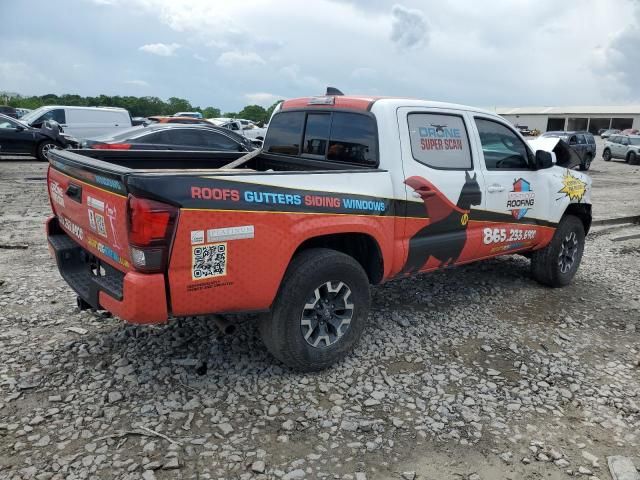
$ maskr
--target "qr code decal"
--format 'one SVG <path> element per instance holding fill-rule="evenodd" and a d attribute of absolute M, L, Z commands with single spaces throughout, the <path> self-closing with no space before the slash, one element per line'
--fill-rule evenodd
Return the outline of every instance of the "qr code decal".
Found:
<path fill-rule="evenodd" d="M 192 257 L 192 280 L 198 280 L 226 275 L 227 249 L 227 243 L 218 243 L 192 247 L 193 254 Z"/>

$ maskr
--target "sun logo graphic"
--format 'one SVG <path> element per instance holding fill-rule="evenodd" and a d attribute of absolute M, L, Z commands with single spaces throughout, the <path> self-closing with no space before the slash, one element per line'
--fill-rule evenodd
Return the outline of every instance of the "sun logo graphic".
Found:
<path fill-rule="evenodd" d="M 583 198 L 586 192 L 587 187 L 587 183 L 577 177 L 573 175 L 567 170 L 563 176 L 562 181 L 562 188 L 557 192 L 564 194 L 565 197 L 567 197 L 572 201 L 576 200 L 576 201 L 580 202 Z"/>
<path fill-rule="evenodd" d="M 508 193 L 506 209 L 511 211 L 513 217 L 517 220 L 522 219 L 526 214 L 530 208 L 534 207 L 535 201 L 535 193 L 532 191 L 531 184 L 522 178 L 514 180 L 512 191 Z"/>

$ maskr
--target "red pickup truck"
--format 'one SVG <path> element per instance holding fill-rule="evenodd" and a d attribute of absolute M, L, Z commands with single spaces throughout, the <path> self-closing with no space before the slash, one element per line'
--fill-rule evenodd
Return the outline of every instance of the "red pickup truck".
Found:
<path fill-rule="evenodd" d="M 51 151 L 47 185 L 54 214 L 47 223 L 48 242 L 63 277 L 78 294 L 80 307 L 108 310 L 128 323 L 162 323 L 174 317 L 261 311 L 260 332 L 268 349 L 284 363 L 300 370 L 323 369 L 350 352 L 363 331 L 370 303 L 369 285 L 408 275 L 512 253 L 529 255 L 534 278 L 550 286 L 567 285 L 578 269 L 591 220 L 590 181 L 586 175 L 555 165 L 555 155 L 543 150 L 534 151 L 510 124 L 493 113 L 463 106 L 415 100 L 332 95 L 285 101 L 271 120 L 262 151 L 238 162 L 243 153 L 103 150 Z"/>

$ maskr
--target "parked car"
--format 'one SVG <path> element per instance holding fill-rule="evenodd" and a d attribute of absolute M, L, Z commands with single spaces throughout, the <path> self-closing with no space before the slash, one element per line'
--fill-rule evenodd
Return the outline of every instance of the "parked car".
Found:
<path fill-rule="evenodd" d="M 203 115 L 199 112 L 178 112 L 173 115 L 175 117 L 189 117 L 202 119 Z"/>
<path fill-rule="evenodd" d="M 263 141 L 266 134 L 267 128 L 259 127 L 254 123 L 247 120 L 237 120 L 226 118 L 215 118 L 213 119 L 208 119 L 211 123 L 228 129 L 252 139 Z"/>
<path fill-rule="evenodd" d="M 18 120 L 19 119 L 23 117 L 23 116 L 32 111 L 31 109 L 21 108 L 16 108 L 16 112 Z"/>
<path fill-rule="evenodd" d="M 621 130 L 617 129 L 608 129 L 601 133 L 600 136 L 602 138 L 608 138 L 612 135 L 619 134 Z"/>
<path fill-rule="evenodd" d="M 613 135 L 606 140 L 603 149 L 603 161 L 609 161 L 613 159 L 623 159 L 628 163 L 632 165 L 636 165 L 640 164 L 640 136 L 636 135 L 631 136 L 623 135 Z"/>
<path fill-rule="evenodd" d="M 3 105 L 5 106 L 0 106 L 0 114 L 1 114 L 14 118 L 18 118 L 17 112 L 16 108 L 9 106 Z"/>
<path fill-rule="evenodd" d="M 57 147 L 62 148 L 78 145 L 78 141 L 74 138 L 63 133 L 57 124 L 46 122 L 41 128 L 37 129 L 23 124 L 17 120 L 6 115 L 0 114 L 0 155 L 9 154 L 26 154 L 37 157 L 39 160 L 46 161 L 48 152 L 52 149 Z"/>
<path fill-rule="evenodd" d="M 626 129 L 621 132 L 622 135 L 638 135 L 640 134 L 640 130 L 631 128 L 630 129 Z"/>
<path fill-rule="evenodd" d="M 151 122 L 147 118 L 143 117 L 132 117 L 131 120 L 132 126 L 145 126 L 150 124 Z"/>
<path fill-rule="evenodd" d="M 34 128 L 39 128 L 47 120 L 53 120 L 63 127 L 66 133 L 80 139 L 113 133 L 132 127 L 131 118 L 128 111 L 122 108 L 106 107 L 51 106 L 45 106 L 32 111 L 23 116 L 20 121 Z"/>
<path fill-rule="evenodd" d="M 193 124 L 212 124 L 208 120 L 201 118 L 192 117 L 186 116 L 152 116 L 146 118 L 153 123 L 170 123 Z"/>
<path fill-rule="evenodd" d="M 169 317 L 210 316 L 220 326 L 233 322 L 219 315 L 235 312 L 261 312 L 259 330 L 269 352 L 289 366 L 304 371 L 324 369 L 351 352 L 365 328 L 371 299 L 369 285 L 515 252 L 530 256 L 533 277 L 543 284 L 557 288 L 569 284 L 578 270 L 591 220 L 591 181 L 587 175 L 556 166 L 551 152 L 530 149 L 515 128 L 495 113 L 457 105 L 411 99 L 328 96 L 286 100 L 272 118 L 263 149 L 247 154 L 228 152 L 209 153 L 207 160 L 194 161 L 187 152 L 154 152 L 141 161 L 138 152 L 123 152 L 116 162 L 96 162 L 114 152 L 87 150 L 78 154 L 55 150 L 49 168 L 48 183 L 53 213 L 46 226 L 50 250 L 55 256 L 61 275 L 77 293 L 79 308 L 106 309 L 126 321 L 149 324 L 167 322 Z M 56 197 L 69 189 L 77 193 L 73 200 Z M 108 222 L 97 222 L 97 215 L 110 217 Z"/>
<path fill-rule="evenodd" d="M 233 134 L 224 129 L 211 126 L 170 124 L 155 124 L 144 127 L 136 127 L 115 134 L 82 141 L 82 148 L 113 150 L 161 150 L 218 151 L 247 152 L 254 148 L 242 137 Z"/>
<path fill-rule="evenodd" d="M 530 136 L 532 135 L 532 131 L 528 126 L 522 125 L 515 125 L 516 129 L 524 136 Z"/>
<path fill-rule="evenodd" d="M 569 144 L 569 146 L 575 150 L 581 160 L 579 168 L 584 171 L 589 170 L 591 164 L 596 155 L 597 146 L 596 148 L 595 139 L 591 133 L 586 131 L 549 131 L 541 135 L 542 138 L 555 137 L 560 138 Z"/>

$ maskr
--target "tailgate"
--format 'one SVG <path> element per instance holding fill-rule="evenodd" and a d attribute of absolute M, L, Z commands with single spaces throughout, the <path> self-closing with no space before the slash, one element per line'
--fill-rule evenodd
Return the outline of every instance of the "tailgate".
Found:
<path fill-rule="evenodd" d="M 124 179 L 124 175 L 129 169 L 73 153 L 61 151 L 53 151 L 49 154 L 50 162 L 48 174 L 48 190 L 53 211 L 58 218 L 59 224 L 71 239 L 103 261 L 122 271 L 131 271 L 129 250 L 127 240 L 127 194 Z"/>

